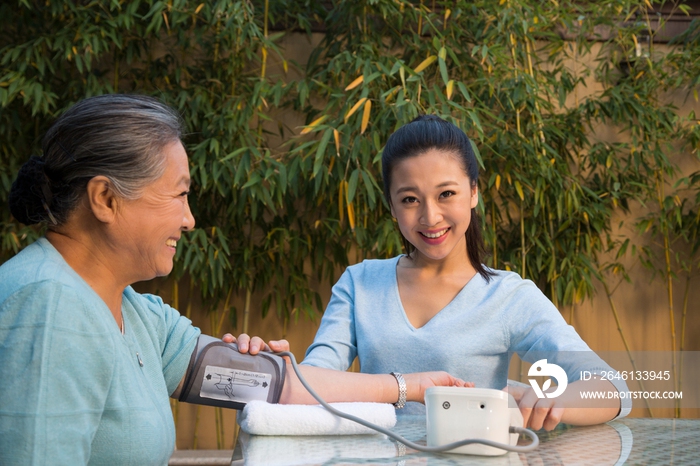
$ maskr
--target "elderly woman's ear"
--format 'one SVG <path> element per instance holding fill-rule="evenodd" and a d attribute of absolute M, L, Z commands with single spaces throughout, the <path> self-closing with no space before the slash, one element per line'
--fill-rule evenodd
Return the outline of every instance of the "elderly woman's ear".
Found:
<path fill-rule="evenodd" d="M 104 223 L 113 223 L 117 212 L 117 205 L 119 201 L 112 188 L 109 179 L 104 176 L 96 176 L 89 181 L 87 185 L 87 201 L 90 209 L 98 220 Z"/>

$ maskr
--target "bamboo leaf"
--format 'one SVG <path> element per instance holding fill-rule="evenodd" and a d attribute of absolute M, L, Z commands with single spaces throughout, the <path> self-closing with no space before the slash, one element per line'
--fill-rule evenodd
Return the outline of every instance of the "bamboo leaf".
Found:
<path fill-rule="evenodd" d="M 366 171 L 362 170 L 361 174 L 364 184 L 366 188 L 366 191 L 370 199 L 372 205 L 376 204 L 376 199 L 375 195 L 372 181 L 370 175 Z"/>
<path fill-rule="evenodd" d="M 348 203 L 347 205 L 348 219 L 351 229 L 354 233 L 355 227 L 355 219 L 354 206 L 352 203 Z"/>
<path fill-rule="evenodd" d="M 457 84 L 460 90 L 467 102 L 471 102 L 471 97 L 467 89 L 464 84 L 460 81 L 458 81 Z"/>
<path fill-rule="evenodd" d="M 445 60 L 442 58 L 440 58 L 438 64 L 439 62 L 439 68 L 442 80 L 446 86 L 449 81 L 449 75 L 447 69 Z"/>
<path fill-rule="evenodd" d="M 254 173 L 250 178 L 241 188 L 242 189 L 246 189 L 256 185 L 260 183 L 262 179 L 260 175 L 258 173 Z"/>
<path fill-rule="evenodd" d="M 301 135 L 306 134 L 314 130 L 315 126 L 316 127 L 328 118 L 328 115 L 323 115 L 315 120 L 310 124 L 308 126 L 304 127 L 300 133 Z"/>
<path fill-rule="evenodd" d="M 326 151 L 326 149 L 333 131 L 330 127 L 324 133 L 317 149 L 315 156 L 314 164 L 312 174 L 313 178 L 317 175 L 322 165 Z"/>
<path fill-rule="evenodd" d="M 340 156 L 340 135 L 338 130 L 333 128 L 333 132 L 336 150 L 336 154 L 339 158 Z"/>
<path fill-rule="evenodd" d="M 517 180 L 516 180 L 514 184 L 519 197 L 521 201 L 524 201 L 525 198 L 521 183 Z"/>
<path fill-rule="evenodd" d="M 365 104 L 364 109 L 363 115 L 361 123 L 361 133 L 362 135 L 365 131 L 369 122 L 370 117 L 371 113 L 371 108 L 372 104 L 371 100 L 367 100 Z"/>
<path fill-rule="evenodd" d="M 344 118 L 344 122 L 347 123 L 348 120 L 357 110 L 367 99 L 366 97 L 363 97 L 347 112 Z"/>
<path fill-rule="evenodd" d="M 362 83 L 364 79 L 364 77 L 365 76 L 361 75 L 358 77 L 349 84 L 345 89 L 345 91 L 348 91 L 353 89 Z"/>
<path fill-rule="evenodd" d="M 413 71 L 417 74 L 423 71 L 424 70 L 437 59 L 437 56 L 433 55 L 431 55 L 420 63 Z"/>
<path fill-rule="evenodd" d="M 355 195 L 357 187 L 359 175 L 359 169 L 354 169 L 346 186 L 347 190 L 347 203 L 349 204 L 353 202 Z"/>

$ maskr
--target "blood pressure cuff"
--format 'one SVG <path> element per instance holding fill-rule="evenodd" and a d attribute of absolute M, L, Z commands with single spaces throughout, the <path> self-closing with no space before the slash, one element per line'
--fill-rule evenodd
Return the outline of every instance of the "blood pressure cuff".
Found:
<path fill-rule="evenodd" d="M 201 334 L 191 358 L 179 400 L 190 403 L 230 408 L 240 410 L 250 401 L 259 400 L 275 403 L 279 401 L 285 376 L 285 362 L 283 358 L 272 353 L 264 352 L 253 355 L 240 353 L 236 344 L 226 343 L 219 339 Z"/>

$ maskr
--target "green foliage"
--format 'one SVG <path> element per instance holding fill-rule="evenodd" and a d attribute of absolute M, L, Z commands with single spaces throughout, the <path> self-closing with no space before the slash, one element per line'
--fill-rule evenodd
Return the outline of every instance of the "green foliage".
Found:
<path fill-rule="evenodd" d="M 195 191 L 191 201 L 198 226 L 178 250 L 174 279 L 188 273 L 208 304 L 217 306 L 232 294 L 263 290 L 262 313 L 273 303 L 284 318 L 315 314 L 321 302 L 311 285 L 315 280 L 333 279 L 336 269 L 363 257 L 387 257 L 401 252 L 401 242 L 383 198 L 380 173 L 380 151 L 392 131 L 421 113 L 435 113 L 453 121 L 473 138 L 481 160 L 480 205 L 492 267 L 512 269 L 533 280 L 560 306 L 591 297 L 594 279 L 626 274 L 620 258 L 635 250 L 652 267 L 659 251 L 668 251 L 673 260 L 662 274 L 697 270 L 698 174 L 681 178 L 676 153 L 696 157 L 700 134 L 693 115 L 681 115 L 667 95 L 673 91 L 697 100 L 700 48 L 697 24 L 662 51 L 642 40 L 652 32 L 647 0 L 612 0 L 596 2 L 510 0 L 497 2 L 379 0 L 324 2 L 218 0 L 199 4 L 182 1 L 85 2 L 25 0 L 0 6 L 0 257 L 8 258 L 40 232 L 13 222 L 5 205 L 11 181 L 23 161 L 40 150 L 39 139 L 53 119 L 79 98 L 112 91 L 154 94 L 182 111 Z M 279 40 L 292 31 L 308 31 L 322 23 L 326 32 L 296 81 L 277 69 L 293 66 Z M 637 221 L 641 234 L 667 239 L 668 248 L 645 247 L 644 237 L 614 237 L 613 217 L 634 202 L 647 206 L 650 213 Z M 295 112 L 306 129 L 285 127 L 283 113 Z"/>

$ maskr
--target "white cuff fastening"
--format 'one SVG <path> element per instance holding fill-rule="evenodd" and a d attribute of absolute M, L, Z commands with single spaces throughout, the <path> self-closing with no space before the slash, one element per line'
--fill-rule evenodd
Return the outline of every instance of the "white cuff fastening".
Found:
<path fill-rule="evenodd" d="M 400 409 L 404 407 L 406 402 L 407 392 L 407 388 L 405 380 L 402 374 L 397 372 L 390 372 L 396 379 L 398 384 L 399 390 L 399 394 L 398 401 L 393 404 L 396 409 Z"/>

